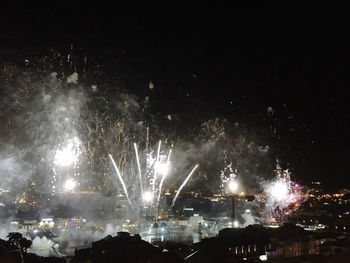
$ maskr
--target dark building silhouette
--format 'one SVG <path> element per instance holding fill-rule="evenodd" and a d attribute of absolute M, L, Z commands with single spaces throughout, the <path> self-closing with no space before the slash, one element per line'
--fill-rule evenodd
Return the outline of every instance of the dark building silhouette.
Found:
<path fill-rule="evenodd" d="M 252 262 L 282 258 L 287 257 L 311 256 L 319 253 L 320 244 L 320 240 L 311 233 L 297 226 L 289 224 L 286 224 L 278 228 L 266 228 L 260 225 L 251 225 L 245 228 L 227 228 L 220 231 L 217 237 L 204 239 L 193 246 L 194 250 L 192 254 L 185 258 L 185 262 L 209 262 Z"/>
<path fill-rule="evenodd" d="M 98 241 L 92 243 L 91 249 L 85 249 L 76 251 L 72 261 L 76 263 L 85 263 L 89 262 L 94 263 L 102 262 L 107 263 L 111 262 L 136 263 L 154 263 L 167 262 L 172 263 L 183 262 L 183 260 L 173 253 L 154 246 L 151 244 L 141 239 L 142 238 L 138 235 L 131 236 L 130 233 L 120 231 L 116 237 L 108 236 Z"/>

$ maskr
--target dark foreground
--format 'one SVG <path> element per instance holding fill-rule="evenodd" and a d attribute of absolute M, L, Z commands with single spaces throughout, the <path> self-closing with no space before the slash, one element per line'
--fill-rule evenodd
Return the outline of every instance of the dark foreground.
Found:
<path fill-rule="evenodd" d="M 152 263 L 164 262 L 171 263 L 183 262 L 194 263 L 199 262 L 203 263 L 220 262 L 334 262 L 347 262 L 350 255 L 350 235 L 346 232 L 338 233 L 329 231 L 315 232 L 307 231 L 300 227 L 288 223 L 281 227 L 272 229 L 257 225 L 252 225 L 245 228 L 237 229 L 228 228 L 220 231 L 218 236 L 211 238 L 206 238 L 201 241 L 190 246 L 171 242 L 163 242 L 153 245 L 141 239 L 140 235 L 131 235 L 126 232 L 118 232 L 117 236 L 107 236 L 99 241 L 93 242 L 89 248 L 80 249 L 75 251 L 74 256 L 65 258 L 51 257 L 42 257 L 26 252 L 32 245 L 31 240 L 26 239 L 19 233 L 10 233 L 7 240 L 0 240 L 0 263 L 26 263 L 30 262 L 47 263 L 99 263 L 103 262 Z"/>

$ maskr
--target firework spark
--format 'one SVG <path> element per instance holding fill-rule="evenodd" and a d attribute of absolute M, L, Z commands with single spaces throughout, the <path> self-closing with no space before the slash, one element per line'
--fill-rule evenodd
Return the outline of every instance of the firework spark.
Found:
<path fill-rule="evenodd" d="M 170 149 L 166 163 L 164 164 L 165 166 L 165 168 L 161 169 L 162 177 L 162 178 L 159 185 L 158 196 L 157 201 L 157 205 L 158 207 L 159 203 L 161 195 L 163 184 L 166 177 L 169 171 L 170 167 L 170 158 L 172 150 Z"/>
<path fill-rule="evenodd" d="M 138 169 L 140 183 L 141 195 L 142 196 L 144 196 L 143 186 L 142 175 L 141 168 L 140 164 L 138 151 L 137 146 L 136 142 L 135 144 L 134 142 L 134 146 L 136 158 Z"/>
<path fill-rule="evenodd" d="M 143 194 L 142 198 L 145 203 L 152 203 L 154 196 L 154 195 L 151 191 L 147 191 Z"/>
<path fill-rule="evenodd" d="M 79 157 L 80 153 L 80 143 L 79 138 L 75 137 L 72 139 L 68 140 L 67 144 L 63 147 L 59 148 L 61 149 L 56 150 L 54 158 L 54 164 L 58 166 L 65 167 L 71 166 L 72 165 L 76 163 Z"/>
<path fill-rule="evenodd" d="M 233 169 L 232 164 L 233 163 L 230 163 L 227 165 L 220 171 L 221 187 L 223 193 L 227 191 L 227 190 L 232 193 L 233 191 L 234 193 L 237 189 L 238 185 L 236 181 L 236 174 Z"/>
<path fill-rule="evenodd" d="M 126 186 L 123 179 L 117 166 L 111 154 L 109 154 L 109 156 L 111 160 L 117 175 L 122 185 L 124 192 L 129 204 L 131 204 L 128 193 Z"/>
<path fill-rule="evenodd" d="M 299 205 L 305 198 L 301 188 L 298 185 L 291 181 L 289 169 L 282 170 L 281 166 L 277 162 L 275 173 L 276 171 L 276 179 L 265 186 L 265 191 L 267 199 L 266 205 L 269 210 L 269 214 L 276 220 L 282 223 L 287 215 L 295 208 L 297 208 Z"/>
<path fill-rule="evenodd" d="M 284 202 L 288 201 L 289 196 L 290 192 L 289 186 L 289 182 L 285 180 L 279 180 L 277 181 L 272 183 L 270 186 L 269 192 L 272 198 L 278 202 Z"/>
<path fill-rule="evenodd" d="M 154 174 L 152 188 L 153 193 L 155 190 L 156 183 L 158 170 L 159 166 L 158 164 L 159 162 L 159 158 L 161 145 L 161 141 L 159 141 L 158 147 L 157 154 L 154 166 Z"/>
<path fill-rule="evenodd" d="M 198 163 L 191 171 L 182 184 L 179 189 L 178 189 L 176 194 L 173 200 L 171 208 L 173 207 L 180 193 L 184 186 L 185 186 L 192 175 L 199 166 Z"/>

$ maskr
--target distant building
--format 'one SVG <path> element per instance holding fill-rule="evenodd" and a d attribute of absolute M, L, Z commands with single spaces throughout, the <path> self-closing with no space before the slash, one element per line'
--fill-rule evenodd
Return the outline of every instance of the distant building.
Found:
<path fill-rule="evenodd" d="M 38 221 L 36 220 L 23 220 L 22 228 L 23 230 L 27 230 L 31 231 L 36 229 L 38 226 Z"/>
<path fill-rule="evenodd" d="M 169 252 L 163 251 L 147 242 L 142 240 L 140 236 L 138 235 L 131 236 L 128 232 L 118 232 L 118 235 L 114 237 L 108 236 L 101 240 L 92 243 L 92 248 L 84 251 L 81 256 L 86 260 L 89 259 L 93 262 L 102 262 L 106 263 L 113 262 L 122 262 L 153 263 L 163 262 L 176 263 L 182 261 L 177 257 Z M 73 262 L 78 262 L 79 252 L 77 252 Z"/>
<path fill-rule="evenodd" d="M 339 233 L 350 233 L 350 218 L 342 218 L 338 219 L 333 222 L 333 226 L 331 227 L 331 231 L 332 230 Z"/>
<path fill-rule="evenodd" d="M 260 256 L 266 256 L 266 252 L 271 246 L 265 233 L 265 229 L 261 226 L 249 226 L 248 228 L 242 229 L 227 228 L 220 231 L 217 237 L 203 239 L 200 243 L 194 245 L 194 252 L 185 259 L 185 262 L 235 262 L 243 259 L 248 260 L 259 260 Z"/>
<path fill-rule="evenodd" d="M 198 227 L 199 224 L 203 224 L 204 222 L 203 216 L 199 216 L 198 214 L 195 214 L 189 218 L 188 223 L 191 226 L 195 228 Z"/>
<path fill-rule="evenodd" d="M 218 237 L 203 239 L 201 243 L 196 244 L 194 253 L 188 256 L 184 261 L 189 262 L 233 262 L 242 260 L 247 261 L 265 261 L 269 259 L 310 255 L 315 255 L 319 253 L 321 241 L 310 232 L 306 231 L 299 227 L 292 225 L 286 224 L 278 228 L 266 228 L 260 225 L 251 225 L 245 228 L 238 229 L 232 228 L 227 228 L 220 231 Z M 204 257 L 207 261 L 202 261 Z"/>
<path fill-rule="evenodd" d="M 321 254 L 327 256 L 332 259 L 333 259 L 333 262 L 349 262 L 350 256 L 350 240 L 348 239 L 341 239 L 339 240 L 331 241 L 323 243 L 321 246 L 320 250 Z"/>

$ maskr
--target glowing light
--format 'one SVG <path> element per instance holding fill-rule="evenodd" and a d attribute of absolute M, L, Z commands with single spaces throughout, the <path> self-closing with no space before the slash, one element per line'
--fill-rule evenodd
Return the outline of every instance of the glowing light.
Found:
<path fill-rule="evenodd" d="M 289 196 L 289 191 L 287 183 L 281 180 L 276 182 L 275 182 L 271 185 L 270 189 L 270 193 L 275 200 L 279 202 L 285 200 L 287 200 Z"/>
<path fill-rule="evenodd" d="M 39 226 L 40 228 L 47 227 L 53 228 L 55 224 L 52 218 L 44 218 L 40 221 Z"/>
<path fill-rule="evenodd" d="M 228 189 L 231 193 L 235 193 L 238 189 L 238 182 L 236 180 L 232 180 L 230 181 L 229 181 L 228 185 Z"/>
<path fill-rule="evenodd" d="M 307 194 L 303 193 L 303 189 L 300 185 L 295 183 L 291 181 L 290 173 L 288 169 L 284 170 L 283 171 L 278 161 L 277 162 L 275 171 L 276 175 L 276 179 L 266 185 L 264 190 L 266 194 L 266 207 L 268 210 L 270 219 L 268 219 L 271 223 L 275 223 L 278 225 L 282 225 L 286 218 L 288 214 L 297 209 L 303 201 L 307 199 Z"/>
<path fill-rule="evenodd" d="M 235 188 L 235 185 L 231 183 L 231 182 L 235 181 L 236 177 L 236 172 L 237 172 L 234 168 L 232 163 L 230 163 L 226 165 L 225 166 L 220 172 L 221 187 L 224 193 L 225 192 L 232 192 L 229 186 L 232 184 Z M 235 189 L 234 192 L 236 191 Z"/>
<path fill-rule="evenodd" d="M 159 188 L 157 202 L 157 208 L 160 200 L 160 199 L 162 191 L 163 184 L 167 174 L 168 174 L 169 170 L 170 162 L 170 158 L 172 150 L 170 149 L 166 163 L 164 163 L 166 166 L 166 171 L 164 168 L 160 169 L 160 173 L 162 174 L 162 178 L 159 185 Z"/>
<path fill-rule="evenodd" d="M 152 202 L 154 196 L 152 192 L 148 191 L 146 191 L 145 193 L 144 191 L 143 199 L 144 201 L 150 203 L 148 202 Z"/>
<path fill-rule="evenodd" d="M 159 173 L 164 176 L 166 176 L 168 174 L 169 170 L 169 166 L 168 162 L 156 162 L 155 167 L 155 168 L 157 171 Z"/>
<path fill-rule="evenodd" d="M 240 227 L 239 226 L 239 222 L 235 220 L 233 223 L 233 227 L 236 228 Z"/>
<path fill-rule="evenodd" d="M 69 140 L 68 141 L 66 145 L 60 149 L 56 150 L 54 158 L 54 164 L 58 166 L 62 166 L 65 167 L 70 166 L 75 163 L 76 163 L 80 154 L 80 142 L 78 138 L 74 137 L 73 139 Z"/>
<path fill-rule="evenodd" d="M 267 259 L 268 259 L 266 254 L 262 255 L 259 256 L 260 261 L 267 261 Z"/>
<path fill-rule="evenodd" d="M 76 181 L 72 179 L 68 179 L 65 183 L 64 186 L 64 190 L 68 191 L 72 191 L 76 188 L 77 184 L 77 182 Z"/>

